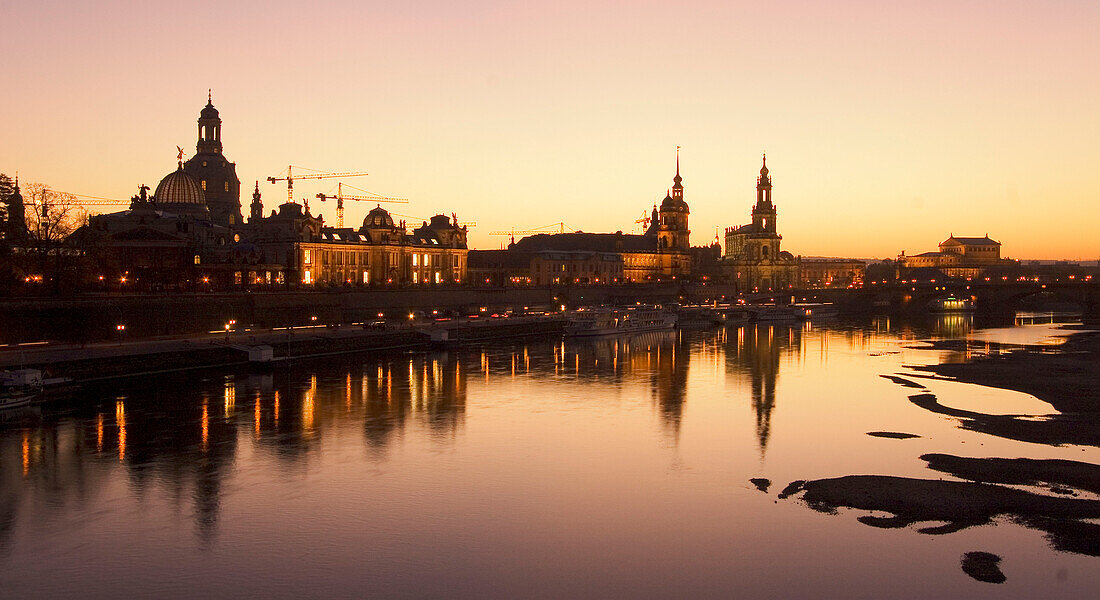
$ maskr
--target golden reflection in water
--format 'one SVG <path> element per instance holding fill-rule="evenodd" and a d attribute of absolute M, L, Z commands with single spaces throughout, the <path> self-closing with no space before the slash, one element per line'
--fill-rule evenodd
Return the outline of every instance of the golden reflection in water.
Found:
<path fill-rule="evenodd" d="M 28 476 L 30 463 L 30 455 L 29 432 L 24 430 L 22 438 L 22 474 L 24 478 Z"/>
<path fill-rule="evenodd" d="M 118 455 L 120 463 L 125 459 L 126 443 L 126 431 L 125 408 L 124 403 L 121 399 L 116 402 L 116 422 L 118 429 Z"/>
<path fill-rule="evenodd" d="M 224 415 L 227 420 L 232 415 L 235 410 L 235 398 L 236 392 L 235 383 L 231 380 L 225 382 L 224 391 Z"/>
<path fill-rule="evenodd" d="M 209 425 L 208 402 L 206 398 L 203 399 L 201 418 L 201 450 L 204 454 L 208 449 L 209 433 Z"/>
<path fill-rule="evenodd" d="M 258 440 L 261 436 L 261 396 L 259 392 L 257 392 L 254 399 L 254 437 Z"/>
<path fill-rule="evenodd" d="M 274 424 L 277 425 L 278 423 L 280 411 L 280 394 L 278 390 L 274 390 L 273 409 L 273 416 Z"/>
<path fill-rule="evenodd" d="M 104 431 L 104 417 L 102 413 L 98 413 L 97 418 L 96 427 L 97 439 L 96 443 L 97 453 L 101 453 L 103 449 Z"/>
<path fill-rule="evenodd" d="M 350 372 L 346 375 L 345 394 L 345 406 L 346 412 L 350 413 L 351 409 L 352 402 L 351 387 L 351 376 Z"/>
<path fill-rule="evenodd" d="M 303 398 L 302 413 L 302 423 L 303 431 L 308 434 L 313 434 L 315 411 L 315 399 L 317 388 L 317 379 L 316 375 L 312 375 L 309 389 L 305 391 Z"/>

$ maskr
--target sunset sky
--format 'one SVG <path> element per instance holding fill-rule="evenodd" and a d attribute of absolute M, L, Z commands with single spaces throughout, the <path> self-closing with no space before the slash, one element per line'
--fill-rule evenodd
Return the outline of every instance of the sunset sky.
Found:
<path fill-rule="evenodd" d="M 672 183 L 676 145 L 682 146 L 682 172 L 695 246 L 714 239 L 716 229 L 748 222 L 761 152 L 767 151 L 785 249 L 798 255 L 878 257 L 931 250 L 949 234 L 994 236 L 1010 258 L 1098 259 L 1100 247 L 1100 4 L 1094 0 L 868 1 L 528 2 L 476 1 L 155 2 L 25 0 L 0 4 L 0 47 L 7 90 L 0 97 L 0 171 L 80 194 L 128 199 L 142 182 L 152 186 L 175 167 L 176 144 L 193 153 L 197 118 L 209 87 L 222 117 L 225 155 L 237 164 L 245 213 L 254 181 L 285 171 L 287 163 L 332 171 L 364 170 L 371 176 L 344 181 L 384 195 L 409 197 L 410 205 L 389 205 L 394 212 L 422 216 L 443 212 L 478 222 L 470 237 L 474 248 L 496 248 L 505 240 L 488 232 L 563 222 L 573 230 L 629 232 Z M 286 199 L 285 187 L 262 182 L 266 213 Z M 296 184 L 300 197 L 335 188 L 333 181 Z M 347 221 L 359 222 L 371 205 L 348 207 Z M 334 225 L 334 205 L 312 204 Z"/>

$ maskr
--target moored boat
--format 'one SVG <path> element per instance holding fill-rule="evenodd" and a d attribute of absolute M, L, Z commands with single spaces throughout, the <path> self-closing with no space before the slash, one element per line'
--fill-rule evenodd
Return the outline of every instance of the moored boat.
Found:
<path fill-rule="evenodd" d="M 835 305 L 826 303 L 801 303 L 793 305 L 797 313 L 799 318 L 807 320 L 835 317 L 839 314 L 839 310 Z"/>
<path fill-rule="evenodd" d="M 965 313 L 974 312 L 975 308 L 974 303 L 968 299 L 960 299 L 950 295 L 949 297 L 936 299 L 931 301 L 928 306 L 930 311 L 936 313 Z"/>
<path fill-rule="evenodd" d="M 42 372 L 35 369 L 18 369 L 20 370 L 0 371 L 0 409 L 12 408 L 25 406 L 29 404 L 41 395 L 43 384 Z"/>
<path fill-rule="evenodd" d="M 610 308 L 604 307 L 588 309 L 580 309 L 571 313 L 568 317 L 564 330 L 566 335 L 580 337 L 639 333 L 673 329 L 677 320 L 676 314 L 659 308 L 639 306 L 624 308 Z"/>

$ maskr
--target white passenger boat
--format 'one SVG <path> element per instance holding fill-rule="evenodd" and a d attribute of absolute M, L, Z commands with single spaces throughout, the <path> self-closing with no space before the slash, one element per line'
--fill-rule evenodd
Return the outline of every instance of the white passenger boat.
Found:
<path fill-rule="evenodd" d="M 676 314 L 659 308 L 639 306 L 626 308 L 604 308 L 580 309 L 569 314 L 564 331 L 567 336 L 583 337 L 639 333 L 673 329 L 676 323 Z"/>
<path fill-rule="evenodd" d="M 839 315 L 839 310 L 835 305 L 826 303 L 801 303 L 793 305 L 798 314 L 799 318 L 807 320 L 835 317 Z"/>
<path fill-rule="evenodd" d="M 791 305 L 750 305 L 746 307 L 752 314 L 754 320 L 758 322 L 775 321 L 787 321 L 799 319 L 802 313 Z"/>
<path fill-rule="evenodd" d="M 14 408 L 28 405 L 41 394 L 43 386 L 42 372 L 35 369 L 18 369 L 20 370 L 0 371 L 0 409 Z"/>

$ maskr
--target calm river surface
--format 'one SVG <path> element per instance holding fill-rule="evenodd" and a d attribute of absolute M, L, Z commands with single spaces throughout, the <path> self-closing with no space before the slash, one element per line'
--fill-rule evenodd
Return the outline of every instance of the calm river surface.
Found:
<path fill-rule="evenodd" d="M 1042 533 L 1006 519 L 944 535 L 919 534 L 917 525 L 885 530 L 857 522 L 863 511 L 841 508 L 833 514 L 812 510 L 796 496 L 780 500 L 776 494 L 791 481 L 859 474 L 954 479 L 928 468 L 921 454 L 942 453 L 968 457 L 1059 458 L 1100 464 L 1100 448 L 1022 443 L 962 429 L 956 419 L 929 412 L 907 400 L 915 391 L 881 376 L 900 374 L 928 388 L 943 404 L 984 413 L 1047 414 L 1049 405 L 1017 392 L 917 378 L 905 366 L 967 359 L 967 352 L 921 349 L 920 339 L 969 336 L 980 353 L 986 340 L 1031 343 L 1052 333 L 1050 325 L 976 331 L 968 317 L 950 317 L 914 326 L 883 318 L 855 323 L 757 325 L 593 341 L 551 339 L 472 346 L 448 351 L 343 356 L 263 373 L 209 371 L 114 382 L 0 421 L 0 597 L 239 597 L 852 598 L 1096 597 L 1100 590 L 1100 558 L 1053 550 Z M 980 583 L 960 570 L 960 557 L 971 550 L 1000 555 L 1005 584 Z M 915 439 L 872 438 L 871 431 L 910 432 Z M 751 478 L 771 479 L 768 491 L 757 489 Z"/>

